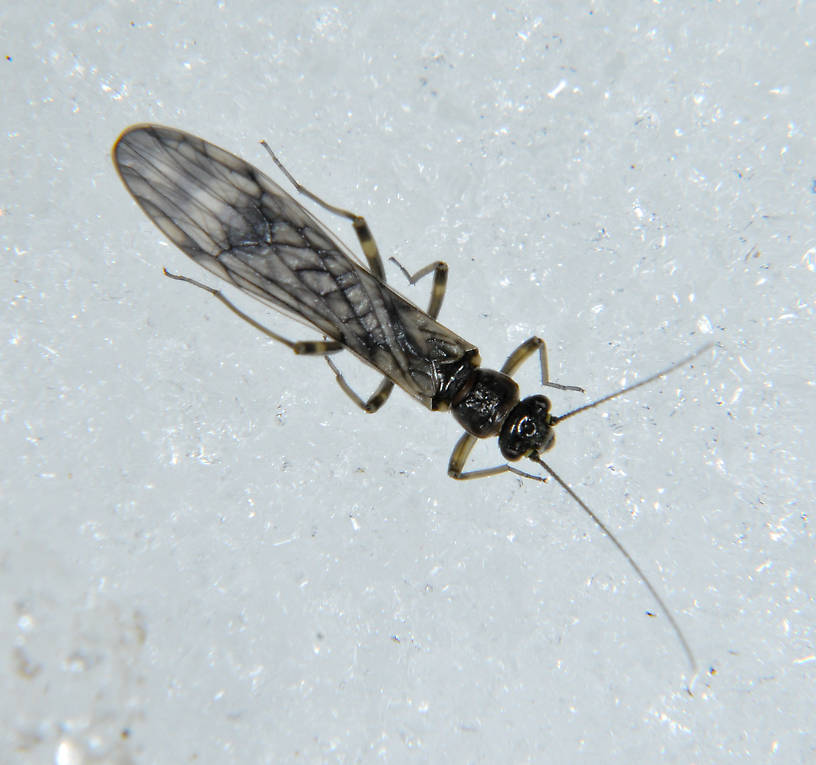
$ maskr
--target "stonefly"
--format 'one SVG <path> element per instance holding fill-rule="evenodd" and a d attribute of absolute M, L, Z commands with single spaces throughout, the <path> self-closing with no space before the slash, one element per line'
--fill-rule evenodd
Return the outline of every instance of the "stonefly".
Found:
<path fill-rule="evenodd" d="M 452 450 L 447 473 L 455 479 L 475 479 L 509 472 L 527 479 L 546 481 L 546 477 L 521 470 L 510 463 L 526 458 L 541 466 L 568 493 L 614 543 L 644 583 L 668 619 L 694 671 L 695 658 L 674 617 L 642 570 L 606 525 L 539 455 L 554 446 L 554 426 L 566 419 L 647 384 L 687 364 L 710 348 L 711 344 L 654 375 L 560 416 L 552 415 L 549 398 L 536 394 L 521 400 L 513 375 L 529 357 L 538 353 L 543 384 L 559 389 L 582 390 L 549 381 L 546 345 L 541 338 L 531 337 L 512 352 L 499 371 L 481 368 L 478 348 L 437 322 L 447 283 L 447 265 L 439 260 L 411 275 L 397 263 L 412 284 L 433 272 L 433 285 L 428 308 L 425 312 L 387 285 L 382 259 L 364 217 L 327 203 L 299 184 L 264 143 L 274 162 L 298 191 L 329 212 L 350 219 L 367 262 L 365 266 L 329 230 L 265 174 L 243 160 L 202 139 L 176 129 L 154 125 L 135 125 L 125 130 L 114 144 L 113 159 L 123 183 L 146 214 L 173 243 L 200 265 L 248 295 L 313 327 L 324 340 L 291 341 L 264 327 L 233 304 L 221 292 L 185 276 L 165 272 L 166 276 L 203 288 L 253 327 L 299 354 L 324 356 L 342 390 L 365 412 L 375 413 L 387 400 L 395 384 L 432 411 L 450 411 L 465 432 Z M 352 390 L 329 356 L 345 348 L 384 376 L 381 384 L 366 400 Z M 477 439 L 495 436 L 506 464 L 466 472 L 464 468 Z"/>

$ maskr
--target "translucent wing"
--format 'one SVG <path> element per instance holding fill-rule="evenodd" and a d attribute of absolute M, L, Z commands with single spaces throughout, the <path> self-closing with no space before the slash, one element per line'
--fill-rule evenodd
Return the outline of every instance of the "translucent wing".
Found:
<path fill-rule="evenodd" d="M 143 210 L 173 243 L 203 267 L 262 302 L 305 321 L 322 334 L 337 341 L 430 408 L 463 360 L 476 354 L 476 348 L 440 324 L 365 269 L 325 227 L 265 174 L 237 157 L 195 136 L 171 128 L 140 124 L 124 131 L 113 148 L 113 158 L 122 180 Z"/>

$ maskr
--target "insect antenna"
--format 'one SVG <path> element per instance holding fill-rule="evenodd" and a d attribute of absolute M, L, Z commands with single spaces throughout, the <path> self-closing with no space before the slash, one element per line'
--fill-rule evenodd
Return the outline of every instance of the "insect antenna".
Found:
<path fill-rule="evenodd" d="M 642 581 L 666 617 L 675 633 L 689 662 L 693 676 L 697 671 L 697 664 L 693 653 L 683 633 L 668 607 L 639 565 L 614 534 L 607 526 L 560 476 L 558 473 L 536 455 L 528 455 L 530 459 L 540 465 L 584 511 L 614 544 L 628 562 L 637 575 Z"/>
<path fill-rule="evenodd" d="M 697 663 L 689 644 L 670 610 L 649 579 L 632 556 L 609 528 L 588 506 L 564 480 L 545 462 L 535 452 L 527 457 L 541 466 L 581 508 L 614 544 L 646 587 L 669 622 L 687 658 L 692 671 L 692 677 L 697 671 Z M 715 343 L 708 343 L 691 355 L 644 379 L 559 416 L 552 416 L 550 423 L 553 426 L 577 414 L 593 408 L 650 383 L 688 364 L 711 348 Z"/>
<path fill-rule="evenodd" d="M 648 384 L 690 363 L 695 359 L 714 346 L 716 344 L 712 342 L 705 345 L 694 353 L 689 356 L 646 378 L 605 396 L 590 403 L 581 406 L 564 414 L 557 416 L 552 416 L 551 421 L 551 425 L 557 424 L 577 414 L 596 407 L 611 400 Z"/>

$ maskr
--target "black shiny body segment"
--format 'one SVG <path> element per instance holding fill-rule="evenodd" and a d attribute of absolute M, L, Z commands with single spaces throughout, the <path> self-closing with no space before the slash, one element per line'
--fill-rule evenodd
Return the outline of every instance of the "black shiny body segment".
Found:
<path fill-rule="evenodd" d="M 550 414 L 551 404 L 548 398 L 542 395 L 533 395 L 521 401 L 504 421 L 499 436 L 499 444 L 503 456 L 510 461 L 515 461 L 531 453 L 538 454 L 549 450 L 554 444 L 553 419 Z"/>
<path fill-rule="evenodd" d="M 474 369 L 454 396 L 452 403 L 452 413 L 457 422 L 469 433 L 478 438 L 483 438 L 498 434 L 509 413 L 519 402 L 519 386 L 508 376 L 492 369 Z"/>
<path fill-rule="evenodd" d="M 434 362 L 433 365 L 435 386 L 438 392 L 432 399 L 430 407 L 433 411 L 448 411 L 452 407 L 454 400 L 467 385 L 478 368 L 479 370 L 480 357 L 477 349 L 474 348 L 465 352 L 461 358 L 446 362 Z"/>

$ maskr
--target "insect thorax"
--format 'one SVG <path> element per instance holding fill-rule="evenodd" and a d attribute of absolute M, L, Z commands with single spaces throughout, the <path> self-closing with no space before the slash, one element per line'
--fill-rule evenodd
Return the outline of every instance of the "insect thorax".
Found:
<path fill-rule="evenodd" d="M 507 416 L 519 401 L 519 387 L 509 376 L 495 370 L 475 368 L 464 381 L 451 400 L 451 411 L 457 422 L 469 433 L 477 437 L 482 438 L 498 434 Z"/>

